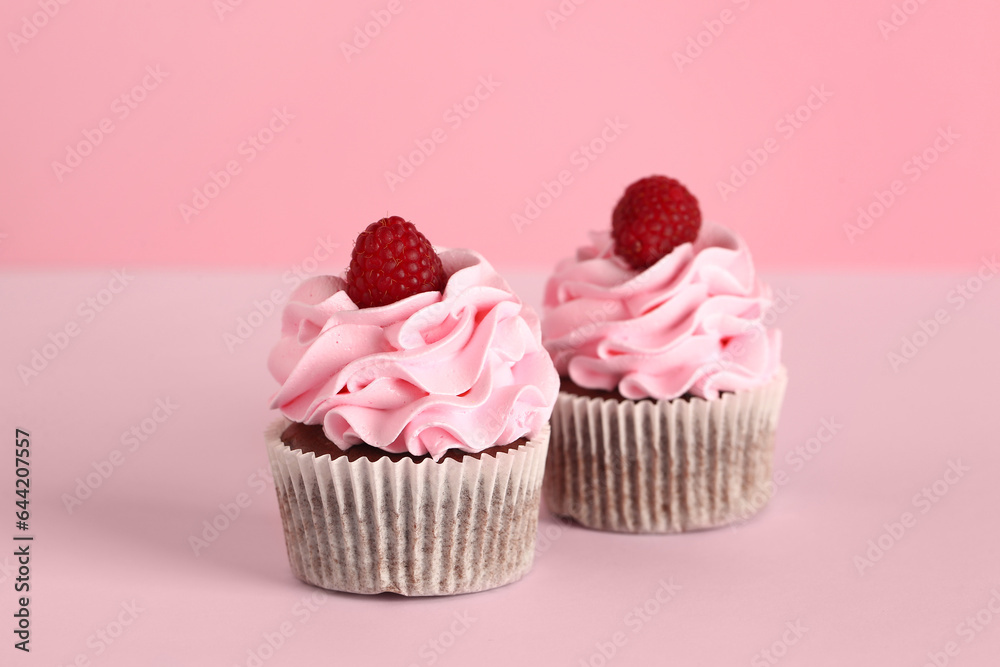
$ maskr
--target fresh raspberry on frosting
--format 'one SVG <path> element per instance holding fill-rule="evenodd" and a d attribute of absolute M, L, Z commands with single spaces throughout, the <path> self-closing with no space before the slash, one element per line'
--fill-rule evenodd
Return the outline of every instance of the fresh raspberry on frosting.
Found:
<path fill-rule="evenodd" d="M 635 269 L 641 270 L 648 268 L 681 244 L 696 241 L 701 224 L 701 213 L 696 198 L 677 180 L 665 176 L 653 175 L 630 184 L 614 209 L 612 220 L 612 234 L 614 241 L 614 252 Z"/>
<path fill-rule="evenodd" d="M 355 243 L 346 277 L 346 293 L 359 308 L 384 306 L 422 292 L 443 290 L 447 279 L 441 260 L 425 236 L 418 231 L 413 224 L 398 216 L 393 216 L 378 220 L 367 227 L 358 237 Z"/>

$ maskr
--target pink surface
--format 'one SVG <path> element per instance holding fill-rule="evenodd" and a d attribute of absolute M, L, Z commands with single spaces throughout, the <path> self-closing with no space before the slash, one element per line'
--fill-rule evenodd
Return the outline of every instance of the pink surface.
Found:
<path fill-rule="evenodd" d="M 0 489 L 7 500 L 0 553 L 0 663 L 19 665 L 301 665 L 305 664 L 440 665 L 845 665 L 930 664 L 995 665 L 1000 648 L 1000 545 L 995 508 L 1000 503 L 997 402 L 1000 267 L 976 262 L 957 274 L 883 276 L 763 274 L 788 303 L 779 316 L 791 382 L 777 438 L 776 495 L 762 515 L 742 527 L 675 536 L 647 537 L 592 532 L 543 517 L 535 567 L 524 581 L 492 592 L 442 599 L 324 595 L 294 579 L 288 568 L 274 491 L 267 483 L 262 428 L 270 418 L 265 406 L 274 385 L 263 363 L 278 334 L 278 315 L 251 315 L 274 292 L 289 294 L 279 274 L 112 272 L 7 274 L 0 277 L 0 304 L 6 323 L 0 365 L 8 371 L 0 390 L 2 428 L 9 439 L 19 427 L 32 433 L 32 653 L 13 651 L 13 457 L 7 456 Z M 106 469 L 115 449 L 113 470 L 71 514 L 61 499 L 97 468 Z M 226 529 L 195 554 L 189 539 L 239 503 L 244 505 Z M 507 275 L 529 302 L 540 302 L 543 274 Z M 54 358 L 25 384 L 16 375 L 37 350 Z M 115 635 L 109 646 L 98 633 Z"/>
<path fill-rule="evenodd" d="M 488 3 L 375 0 L 356 2 L 202 0 L 198 2 L 8 0 L 1 11 L 0 86 L 4 89 L 1 260 L 19 266 L 284 266 L 302 261 L 316 237 L 332 239 L 336 264 L 343 266 L 351 239 L 368 223 L 388 212 L 413 219 L 438 246 L 488 248 L 494 264 L 547 267 L 584 240 L 583 230 L 607 225 L 613 204 L 628 182 L 657 171 L 678 177 L 700 198 L 707 218 L 732 226 L 744 235 L 762 267 L 856 266 L 961 267 L 979 248 L 994 243 L 1000 205 L 993 195 L 1000 109 L 1000 45 L 994 37 L 1000 6 L 983 0 L 952 3 L 908 0 L 842 4 L 744 0 L 707 3 L 528 1 Z"/>

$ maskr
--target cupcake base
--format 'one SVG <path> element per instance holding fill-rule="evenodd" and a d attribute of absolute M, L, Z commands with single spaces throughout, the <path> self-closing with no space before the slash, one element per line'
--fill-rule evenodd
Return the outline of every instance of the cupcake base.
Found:
<path fill-rule="evenodd" d="M 481 591 L 511 583 L 523 577 L 533 563 L 542 479 L 549 437 L 549 428 L 524 444 L 495 453 L 434 460 L 414 457 L 351 458 L 294 449 L 283 443 L 280 436 L 290 422 L 282 419 L 268 427 L 266 438 L 291 567 L 297 578 L 325 589 L 366 594 L 389 592 L 412 596 L 445 595 Z"/>
<path fill-rule="evenodd" d="M 549 510 L 593 529 L 635 533 L 675 533 L 722 526 L 750 518 L 766 504 L 772 492 L 773 451 L 776 427 L 788 374 L 783 367 L 771 381 L 761 387 L 722 395 L 713 401 L 699 398 L 630 401 L 582 396 L 561 391 L 552 416 L 552 432 L 549 459 L 544 478 L 544 492 Z"/>

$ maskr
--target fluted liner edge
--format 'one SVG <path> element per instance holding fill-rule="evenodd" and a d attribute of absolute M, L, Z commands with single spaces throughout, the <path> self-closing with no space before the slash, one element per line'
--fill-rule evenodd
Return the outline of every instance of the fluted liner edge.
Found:
<path fill-rule="evenodd" d="M 642 400 L 638 401 L 592 398 L 560 392 L 551 420 L 552 429 L 549 456 L 544 478 L 544 495 L 550 511 L 595 529 L 639 533 L 675 533 L 727 525 L 751 518 L 769 501 L 774 486 L 771 481 L 775 432 L 787 382 L 787 372 L 783 367 L 771 381 L 757 388 L 724 394 L 717 399 Z"/>
<path fill-rule="evenodd" d="M 507 452 L 443 461 L 381 458 L 373 462 L 363 457 L 355 461 L 294 450 L 281 442 L 280 435 L 289 422 L 283 418 L 270 426 L 265 433 L 291 568 L 299 579 L 327 589 L 364 594 L 391 592 L 413 597 L 478 592 L 519 580 L 532 567 L 544 466 L 549 440 L 549 426 L 525 444 Z"/>

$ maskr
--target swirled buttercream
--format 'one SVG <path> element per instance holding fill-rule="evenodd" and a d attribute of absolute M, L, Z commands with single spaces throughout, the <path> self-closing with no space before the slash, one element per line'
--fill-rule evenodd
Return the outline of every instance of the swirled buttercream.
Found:
<path fill-rule="evenodd" d="M 449 449 L 477 452 L 535 434 L 547 422 L 558 392 L 559 378 L 542 344 L 538 318 L 514 293 L 483 257 L 472 251 L 455 249 L 439 251 L 448 279 L 444 290 L 419 293 L 385 306 L 359 309 L 347 295 L 341 278 L 327 275 L 309 279 L 295 290 L 283 312 L 281 338 L 270 354 L 267 367 L 281 386 L 272 398 L 271 407 L 279 409 L 288 419 L 305 424 L 322 424 L 326 437 L 343 450 L 362 442 L 390 452 L 440 457 Z"/>
<path fill-rule="evenodd" d="M 561 261 L 546 285 L 542 330 L 545 347 L 551 354 L 558 372 L 582 387 L 618 391 L 628 399 L 671 399 L 690 394 L 714 400 L 723 391 L 735 391 L 761 385 L 771 378 L 780 366 L 781 332 L 766 327 L 765 316 L 771 304 L 771 290 L 756 278 L 750 252 L 740 237 L 723 226 L 705 222 L 694 243 L 684 243 L 643 271 L 636 271 L 614 253 L 610 232 L 594 232 L 591 245 L 579 249 L 575 257 Z"/>

